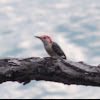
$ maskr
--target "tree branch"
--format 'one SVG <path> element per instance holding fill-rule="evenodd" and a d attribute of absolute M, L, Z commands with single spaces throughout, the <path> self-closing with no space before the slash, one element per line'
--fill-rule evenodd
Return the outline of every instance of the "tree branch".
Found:
<path fill-rule="evenodd" d="M 100 65 L 96 66 L 92 66 L 88 65 L 83 62 L 76 62 L 60 59 L 62 58 L 57 58 L 53 57 L 53 58 L 48 57 L 44 58 L 34 57 L 33 58 L 21 59 L 13 58 L 1 59 L 0 62 L 0 83 L 6 82 L 9 81 L 16 81 L 20 83 L 27 84 L 32 80 L 40 81 L 40 80 L 56 82 L 61 83 L 67 84 L 69 85 L 74 84 L 78 85 L 93 86 L 100 86 Z"/>

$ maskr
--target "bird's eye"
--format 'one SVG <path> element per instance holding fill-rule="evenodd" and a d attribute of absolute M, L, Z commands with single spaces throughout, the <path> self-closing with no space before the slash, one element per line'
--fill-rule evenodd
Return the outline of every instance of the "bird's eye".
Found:
<path fill-rule="evenodd" d="M 43 38 L 46 39 L 46 37 Z"/>

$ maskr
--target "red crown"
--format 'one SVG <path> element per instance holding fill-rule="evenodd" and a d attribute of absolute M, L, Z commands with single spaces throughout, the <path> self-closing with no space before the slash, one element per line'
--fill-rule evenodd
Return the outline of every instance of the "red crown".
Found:
<path fill-rule="evenodd" d="M 46 35 L 44 35 L 40 37 L 47 37 L 50 41 L 51 44 L 52 42 L 52 41 L 50 37 Z"/>

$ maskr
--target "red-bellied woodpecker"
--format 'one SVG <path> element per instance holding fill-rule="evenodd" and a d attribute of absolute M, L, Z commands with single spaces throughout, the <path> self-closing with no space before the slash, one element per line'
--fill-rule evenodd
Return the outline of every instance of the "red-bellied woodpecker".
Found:
<path fill-rule="evenodd" d="M 43 42 L 45 49 L 50 56 L 53 57 L 53 56 L 60 57 L 64 59 L 66 59 L 66 56 L 60 47 L 57 43 L 53 42 L 49 36 L 44 35 L 40 37 L 38 36 L 34 36 L 37 38 L 38 38 Z"/>

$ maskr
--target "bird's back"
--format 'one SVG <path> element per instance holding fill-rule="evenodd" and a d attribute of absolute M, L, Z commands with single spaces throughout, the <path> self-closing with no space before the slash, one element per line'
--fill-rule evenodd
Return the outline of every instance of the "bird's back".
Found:
<path fill-rule="evenodd" d="M 60 57 L 64 59 L 66 59 L 66 56 L 61 48 L 57 43 L 53 42 L 52 44 L 52 48 L 55 53 Z"/>

